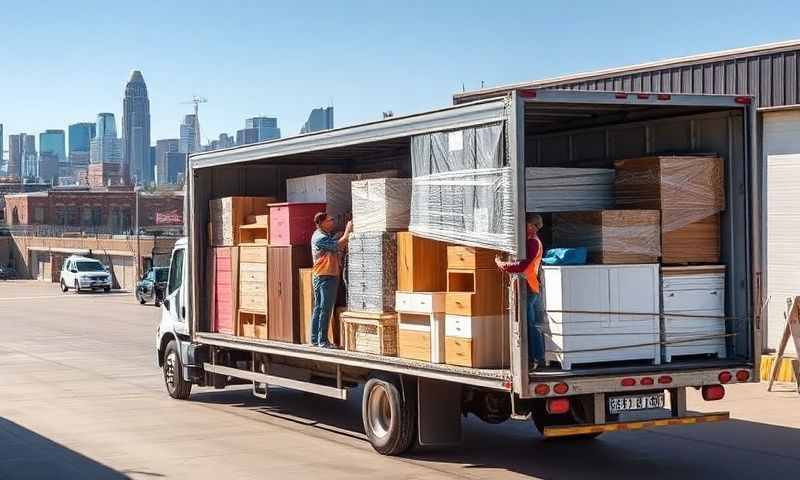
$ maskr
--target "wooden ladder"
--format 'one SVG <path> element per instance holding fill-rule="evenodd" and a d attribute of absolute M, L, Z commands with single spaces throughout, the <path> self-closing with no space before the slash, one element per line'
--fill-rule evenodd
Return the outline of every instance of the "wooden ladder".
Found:
<path fill-rule="evenodd" d="M 776 358 L 771 370 L 768 391 L 772 391 L 773 385 L 777 377 L 789 339 L 793 338 L 796 353 L 800 356 L 800 297 L 797 296 L 787 300 L 787 310 L 785 317 L 787 321 L 780 344 Z M 797 384 L 797 390 L 800 394 L 800 371 L 795 371 L 795 376 Z"/>

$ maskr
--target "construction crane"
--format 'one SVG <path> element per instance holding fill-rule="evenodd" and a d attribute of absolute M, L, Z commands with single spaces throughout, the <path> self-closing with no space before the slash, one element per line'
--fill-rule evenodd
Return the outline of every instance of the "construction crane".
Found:
<path fill-rule="evenodd" d="M 200 143 L 201 139 L 200 135 L 199 118 L 198 114 L 199 108 L 199 104 L 208 102 L 207 98 L 195 95 L 193 95 L 192 99 L 188 101 L 181 102 L 181 104 L 194 104 L 194 143 L 192 151 L 200 151 Z"/>

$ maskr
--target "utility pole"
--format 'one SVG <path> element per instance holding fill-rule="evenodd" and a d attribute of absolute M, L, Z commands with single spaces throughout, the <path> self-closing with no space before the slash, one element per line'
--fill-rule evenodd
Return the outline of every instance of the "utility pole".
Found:
<path fill-rule="evenodd" d="M 135 201 L 135 220 L 136 250 L 136 270 L 135 268 L 137 282 L 141 277 L 141 259 L 139 223 L 139 198 L 140 186 L 134 187 Z"/>

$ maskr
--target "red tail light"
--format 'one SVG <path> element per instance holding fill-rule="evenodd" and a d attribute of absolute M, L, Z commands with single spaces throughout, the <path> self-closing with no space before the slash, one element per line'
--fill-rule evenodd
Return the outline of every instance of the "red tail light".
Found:
<path fill-rule="evenodd" d="M 743 96 L 737 96 L 739 97 L 735 97 L 735 102 L 739 104 L 748 105 L 752 103 L 752 99 L 751 97 Z"/>
<path fill-rule="evenodd" d="M 546 408 L 548 413 L 553 414 L 563 414 L 569 412 L 570 408 L 569 398 L 552 398 L 547 401 Z"/>
<path fill-rule="evenodd" d="M 667 94 L 660 94 L 655 97 L 659 100 L 665 101 L 667 100 L 671 100 L 671 95 Z"/>
<path fill-rule="evenodd" d="M 615 93 L 615 98 L 620 99 L 626 99 L 628 96 L 628 94 L 621 92 L 617 93 Z"/>
<path fill-rule="evenodd" d="M 545 384 L 537 384 L 534 388 L 534 392 L 536 395 L 543 396 L 548 395 L 550 391 L 550 389 L 549 385 Z"/>
<path fill-rule="evenodd" d="M 746 370 L 740 370 L 736 372 L 736 377 L 737 381 L 742 382 L 746 382 L 749 380 L 750 376 L 750 372 Z"/>
<path fill-rule="evenodd" d="M 732 374 L 728 371 L 724 371 L 719 374 L 718 378 L 719 380 L 722 384 L 726 384 L 730 382 L 732 378 Z"/>
<path fill-rule="evenodd" d="M 654 379 L 650 377 L 644 377 L 640 380 L 640 384 L 643 385 L 649 386 L 654 384 Z"/>
<path fill-rule="evenodd" d="M 625 378 L 621 380 L 621 385 L 624 387 L 630 387 L 635 385 L 636 384 L 636 380 L 632 378 Z"/>
<path fill-rule="evenodd" d="M 518 91 L 519 96 L 523 97 L 524 98 L 534 98 L 538 95 L 537 94 L 536 90 L 527 89 L 523 89 Z"/>
<path fill-rule="evenodd" d="M 663 375 L 665 376 L 660 376 L 658 379 L 658 383 L 661 384 L 668 384 L 672 383 L 673 380 L 671 376 Z"/>
<path fill-rule="evenodd" d="M 565 383 L 558 383 L 553 387 L 553 391 L 557 394 L 562 395 L 567 393 L 569 389 L 568 385 Z"/>
<path fill-rule="evenodd" d="M 702 396 L 704 400 L 709 401 L 714 401 L 722 399 L 725 395 L 725 391 L 723 385 L 707 385 L 702 387 Z"/>
<path fill-rule="evenodd" d="M 640 99 L 648 99 L 651 97 L 647 94 L 637 94 L 637 98 Z"/>

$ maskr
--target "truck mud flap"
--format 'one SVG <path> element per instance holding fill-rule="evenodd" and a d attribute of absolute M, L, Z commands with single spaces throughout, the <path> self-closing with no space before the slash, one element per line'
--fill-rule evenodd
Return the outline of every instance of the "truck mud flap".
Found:
<path fill-rule="evenodd" d="M 730 416 L 729 412 L 717 412 L 706 414 L 692 414 L 676 418 L 666 418 L 649 420 L 622 422 L 613 422 L 594 425 L 590 424 L 582 425 L 552 426 L 545 427 L 543 434 L 544 438 L 560 438 L 581 435 L 587 435 L 619 431 L 629 431 L 647 429 L 658 427 L 681 425 L 688 425 L 718 422 L 729 420 Z"/>

